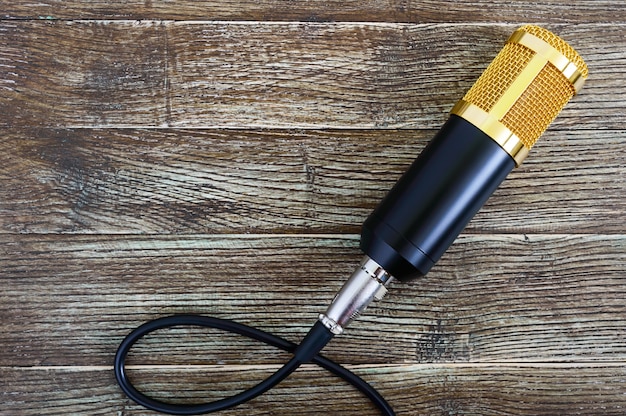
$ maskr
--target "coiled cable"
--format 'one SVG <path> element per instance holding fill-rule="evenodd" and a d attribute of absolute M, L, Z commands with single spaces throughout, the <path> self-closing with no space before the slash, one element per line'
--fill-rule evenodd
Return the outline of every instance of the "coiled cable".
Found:
<path fill-rule="evenodd" d="M 264 331 L 233 321 L 198 315 L 174 315 L 149 321 L 132 331 L 121 343 L 116 354 L 114 364 L 114 372 L 119 385 L 126 395 L 140 405 L 155 411 L 176 415 L 194 415 L 210 413 L 231 408 L 259 396 L 275 386 L 291 374 L 301 365 L 308 362 L 316 364 L 348 382 L 364 394 L 381 412 L 385 416 L 395 416 L 394 411 L 384 398 L 372 386 L 352 372 L 331 360 L 318 354 L 325 345 L 333 338 L 334 334 L 318 321 L 311 329 L 299 345 Z M 154 331 L 178 326 L 191 326 L 212 328 L 241 335 L 253 339 L 294 354 L 293 358 L 273 374 L 258 384 L 233 396 L 207 403 L 195 404 L 176 404 L 163 402 L 147 396 L 135 388 L 126 374 L 125 365 L 126 357 L 135 343 L 145 336 Z"/>

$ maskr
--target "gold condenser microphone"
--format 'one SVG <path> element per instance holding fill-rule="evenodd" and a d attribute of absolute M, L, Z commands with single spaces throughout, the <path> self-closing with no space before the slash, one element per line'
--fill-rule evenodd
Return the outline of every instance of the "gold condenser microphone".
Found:
<path fill-rule="evenodd" d="M 334 336 L 338 334 L 374 300 L 381 299 L 387 291 L 388 284 L 395 279 L 406 281 L 426 274 L 512 169 L 520 165 L 536 141 L 566 104 L 581 88 L 588 75 L 587 66 L 577 52 L 559 37 L 541 27 L 526 25 L 514 32 L 501 51 L 468 92 L 452 109 L 450 118 L 364 223 L 361 236 L 361 247 L 365 257 L 299 346 L 267 333 L 230 321 L 194 315 L 167 317 L 148 322 L 129 334 L 119 347 L 115 361 L 115 373 L 120 386 L 129 397 L 148 408 L 168 413 L 186 415 L 218 411 L 235 406 L 261 394 L 280 382 L 303 363 L 313 362 L 340 376 L 365 393 L 384 415 L 394 415 L 392 408 L 372 387 L 352 373 L 317 354 Z M 232 397 L 210 403 L 181 405 L 161 402 L 146 396 L 134 388 L 124 370 L 125 357 L 136 341 L 152 331 L 178 325 L 208 326 L 242 334 L 268 343 L 294 353 L 293 359 L 263 382 Z"/>

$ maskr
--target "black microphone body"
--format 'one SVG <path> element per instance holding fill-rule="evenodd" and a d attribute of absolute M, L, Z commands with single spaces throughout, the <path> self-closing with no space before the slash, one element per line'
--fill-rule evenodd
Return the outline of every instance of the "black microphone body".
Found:
<path fill-rule="evenodd" d="M 464 119 L 453 114 L 397 183 L 363 224 L 360 244 L 362 251 L 398 280 L 408 280 L 425 275 L 438 260 L 515 166 L 515 160 L 488 135 Z"/>

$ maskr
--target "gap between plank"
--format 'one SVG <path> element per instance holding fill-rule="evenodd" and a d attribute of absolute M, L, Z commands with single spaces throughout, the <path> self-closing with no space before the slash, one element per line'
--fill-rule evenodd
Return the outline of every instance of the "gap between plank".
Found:
<path fill-rule="evenodd" d="M 403 369 L 412 368 L 419 369 L 442 368 L 452 369 L 473 368 L 513 367 L 526 368 L 563 368 L 563 369 L 584 367 L 591 368 L 616 367 L 626 367 L 626 360 L 618 360 L 616 361 L 584 361 L 562 362 L 536 361 L 523 362 L 519 361 L 501 361 L 468 363 L 464 362 L 444 363 L 416 363 L 394 364 L 340 364 L 346 368 L 354 370 L 383 369 Z M 259 370 L 276 370 L 283 366 L 280 364 L 273 365 L 130 365 L 125 368 L 129 370 L 145 370 L 195 371 L 204 370 L 236 371 Z M 0 366 L 0 370 L 27 371 L 54 371 L 77 372 L 108 371 L 113 371 L 113 366 L 73 366 Z M 320 368 L 311 364 L 305 364 L 301 368 L 305 369 Z"/>

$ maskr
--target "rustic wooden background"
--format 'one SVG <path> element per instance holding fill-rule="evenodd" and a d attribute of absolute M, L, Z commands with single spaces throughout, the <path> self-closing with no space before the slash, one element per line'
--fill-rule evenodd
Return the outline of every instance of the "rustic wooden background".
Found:
<path fill-rule="evenodd" d="M 394 284 L 389 295 L 325 350 L 327 355 L 349 366 L 381 390 L 400 415 L 515 414 L 626 414 L 626 161 L 626 5 L 614 0 L 466 1 L 218 1 L 214 2 L 2 0 L 0 10 L 0 415 L 150 415 L 121 394 L 112 374 L 112 356 L 124 335 L 145 320 L 175 313 L 198 313 L 234 319 L 298 341 L 359 261 L 358 238 L 360 224 L 447 117 L 447 113 L 496 54 L 509 34 L 523 23 L 537 23 L 562 35 L 587 59 L 591 75 L 582 93 L 569 104 L 520 169 L 516 169 L 428 276 L 411 284 Z M 253 342 L 211 331 L 180 330 L 160 333 L 138 346 L 131 360 L 137 382 L 160 397 L 213 398 L 236 391 L 264 376 L 288 357 Z M 318 368 L 306 366 L 272 392 L 223 415 L 365 415 L 377 413 L 360 394 Z"/>

